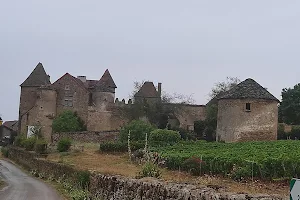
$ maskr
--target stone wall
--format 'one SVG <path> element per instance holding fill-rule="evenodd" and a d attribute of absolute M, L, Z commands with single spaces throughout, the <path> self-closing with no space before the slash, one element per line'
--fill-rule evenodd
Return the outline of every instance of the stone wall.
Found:
<path fill-rule="evenodd" d="M 67 137 L 73 140 L 73 141 L 82 142 L 89 142 L 100 143 L 106 141 L 114 141 L 118 139 L 119 137 L 119 131 L 111 131 L 95 132 L 86 131 L 82 132 L 78 132 L 60 133 L 56 133 L 52 134 L 52 141 L 53 143 L 57 143 L 61 138 Z"/>
<path fill-rule="evenodd" d="M 232 199 L 241 200 L 256 200 L 261 199 L 268 200 L 283 199 L 278 196 L 262 195 L 235 194 L 222 191 L 218 191 L 212 188 L 197 185 L 179 184 L 162 182 L 155 179 L 133 179 L 120 176 L 104 175 L 97 173 L 91 172 L 89 190 L 92 195 L 92 199 L 112 199 L 116 200 L 131 199 L 138 200 L 142 199 L 169 200 L 183 200 L 187 199 L 194 200 L 199 199 L 203 200 L 207 199 L 222 200 Z M 35 153 L 30 153 L 18 148 L 10 147 L 9 150 L 9 158 L 13 160 L 27 169 L 34 170 L 39 173 L 43 173 L 45 178 L 51 176 L 55 179 L 58 180 L 64 177 L 64 180 L 76 180 L 76 174 L 80 171 L 66 165 L 52 162 L 42 159 L 38 159 Z M 75 186 L 77 182 L 73 182 Z"/>
<path fill-rule="evenodd" d="M 217 136 L 217 140 L 228 142 L 247 141 L 272 140 L 277 140 L 278 113 L 277 101 L 263 100 L 254 100 L 248 99 L 242 100 L 234 99 L 223 99 L 218 101 L 218 113 Z M 246 111 L 246 103 L 250 103 L 251 111 Z"/>

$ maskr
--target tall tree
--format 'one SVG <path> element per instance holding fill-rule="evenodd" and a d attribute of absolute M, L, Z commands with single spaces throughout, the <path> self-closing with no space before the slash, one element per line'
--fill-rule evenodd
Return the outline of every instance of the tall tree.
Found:
<path fill-rule="evenodd" d="M 282 98 L 282 102 L 280 103 L 279 110 L 279 120 L 283 122 L 288 124 L 299 125 L 300 123 L 300 83 L 291 88 L 285 88 L 283 89 L 281 94 Z"/>

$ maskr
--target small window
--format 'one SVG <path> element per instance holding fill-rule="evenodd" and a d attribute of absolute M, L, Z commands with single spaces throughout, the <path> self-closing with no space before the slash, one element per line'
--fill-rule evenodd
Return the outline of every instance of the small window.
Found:
<path fill-rule="evenodd" d="M 73 105 L 73 99 L 71 98 L 65 98 L 64 101 L 64 106 L 68 107 L 72 107 Z"/>
<path fill-rule="evenodd" d="M 246 103 L 246 111 L 249 112 L 251 111 L 251 104 L 250 103 Z"/>
<path fill-rule="evenodd" d="M 70 86 L 69 85 L 65 85 L 65 90 L 70 90 Z"/>

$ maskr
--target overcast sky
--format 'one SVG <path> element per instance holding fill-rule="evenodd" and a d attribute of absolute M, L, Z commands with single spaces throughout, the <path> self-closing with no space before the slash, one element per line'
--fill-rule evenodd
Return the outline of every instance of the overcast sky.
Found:
<path fill-rule="evenodd" d="M 99 79 L 108 67 L 117 85 L 116 97 L 127 99 L 133 88 L 133 81 L 149 80 L 162 83 L 163 90 L 171 93 L 175 92 L 187 95 L 192 94 L 198 105 L 207 103 L 209 93 L 214 83 L 225 80 L 227 76 L 237 77 L 242 80 L 251 77 L 279 98 L 283 87 L 291 87 L 300 82 L 300 38 L 300 1 L 264 0 L 251 0 L 246 1 L 236 0 L 206 0 L 142 0 L 85 0 L 54 0 L 50 1 L 36 0 L 17 1 L 13 0 L 7 1 L 2 0 L 0 4 L 0 77 L 1 96 L 0 101 L 0 113 L 5 121 L 17 119 L 18 113 L 20 90 L 19 85 L 24 81 L 39 62 L 43 63 L 46 71 L 51 77 L 52 83 L 67 72 L 74 76 L 86 75 L 88 79 Z"/>

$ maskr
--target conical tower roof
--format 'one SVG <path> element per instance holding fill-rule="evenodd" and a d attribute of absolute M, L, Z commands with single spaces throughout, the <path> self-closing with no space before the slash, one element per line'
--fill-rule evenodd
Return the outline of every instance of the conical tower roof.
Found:
<path fill-rule="evenodd" d="M 117 89 L 117 87 L 108 69 L 107 68 L 100 80 L 96 83 L 95 88 L 97 91 L 108 92 L 113 92 L 116 87 Z"/>
<path fill-rule="evenodd" d="M 28 77 L 20 86 L 23 87 L 29 86 L 30 87 L 37 87 L 39 86 L 51 84 L 50 79 L 49 81 L 49 76 L 47 75 L 43 66 L 42 63 L 38 63 L 38 64 L 32 72 Z"/>
<path fill-rule="evenodd" d="M 233 88 L 226 92 L 217 99 L 262 99 L 278 101 L 279 103 L 279 100 L 275 97 L 259 84 L 255 81 L 254 80 L 249 78 L 235 86 Z"/>
<path fill-rule="evenodd" d="M 140 89 L 134 96 L 137 97 L 151 98 L 154 97 L 156 98 L 160 96 L 159 95 L 153 83 L 154 82 L 150 82 L 148 81 L 144 83 Z"/>

